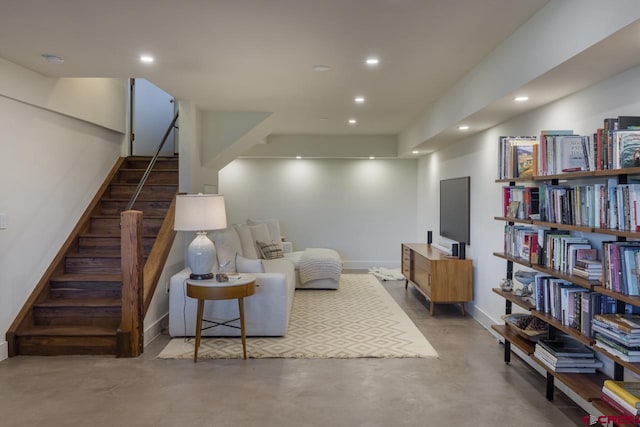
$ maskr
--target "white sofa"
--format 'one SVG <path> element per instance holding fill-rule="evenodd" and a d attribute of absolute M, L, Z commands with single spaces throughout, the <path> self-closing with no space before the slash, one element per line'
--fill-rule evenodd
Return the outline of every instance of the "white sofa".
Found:
<path fill-rule="evenodd" d="M 317 279 L 301 283 L 300 274 L 296 267 L 300 265 L 304 251 L 292 252 L 290 243 L 286 242 L 281 243 L 286 252 L 283 258 L 259 260 L 256 241 L 281 242 L 280 229 L 277 220 L 263 220 L 267 222 L 248 221 L 248 223 L 231 226 L 223 230 L 216 230 L 209 234 L 216 247 L 216 271 L 229 272 L 249 273 L 256 276 L 256 294 L 244 299 L 246 336 L 285 336 L 293 302 L 295 288 L 310 288 L 337 289 L 339 281 L 334 278 L 326 278 L 321 274 Z M 170 283 L 169 324 L 169 332 L 172 337 L 181 336 L 195 336 L 197 300 L 186 297 L 186 282 L 191 270 L 185 269 L 172 277 Z M 205 303 L 204 318 L 221 322 L 239 317 L 237 300 L 209 301 Z M 223 326 L 203 330 L 202 336 L 240 336 L 240 329 Z"/>

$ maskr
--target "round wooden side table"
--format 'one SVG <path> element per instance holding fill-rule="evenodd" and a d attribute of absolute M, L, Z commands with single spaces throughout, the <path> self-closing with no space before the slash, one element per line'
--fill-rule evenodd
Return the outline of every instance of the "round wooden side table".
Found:
<path fill-rule="evenodd" d="M 186 290 L 187 296 L 194 298 L 198 300 L 196 327 L 196 338 L 194 356 L 194 363 L 197 362 L 198 352 L 201 340 L 201 331 L 218 326 L 238 327 L 229 323 L 235 321 L 240 320 L 240 326 L 244 360 L 247 359 L 245 327 L 244 314 L 244 298 L 255 294 L 255 276 L 247 274 L 241 274 L 236 277 L 230 276 L 229 282 L 218 282 L 214 279 L 210 280 L 199 280 L 187 279 L 186 284 Z M 206 300 L 225 300 L 228 299 L 238 299 L 239 313 L 239 318 L 233 319 L 223 322 L 219 322 L 203 319 L 204 304 Z M 202 328 L 203 321 L 212 325 Z"/>

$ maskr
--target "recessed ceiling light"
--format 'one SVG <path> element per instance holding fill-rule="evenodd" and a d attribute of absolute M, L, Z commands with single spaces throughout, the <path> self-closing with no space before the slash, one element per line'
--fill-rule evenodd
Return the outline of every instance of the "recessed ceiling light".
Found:
<path fill-rule="evenodd" d="M 376 57 L 370 57 L 365 60 L 366 65 L 373 67 L 373 66 L 377 66 L 379 63 L 379 59 Z"/>
<path fill-rule="evenodd" d="M 369 158 L 370 160 L 374 160 L 376 158 L 374 156 L 370 156 Z"/>
<path fill-rule="evenodd" d="M 300 159 L 303 157 L 300 156 L 296 156 L 296 159 Z"/>
<path fill-rule="evenodd" d="M 319 64 L 313 66 L 313 70 L 317 72 L 323 72 L 330 71 L 331 69 L 331 67 L 327 65 Z"/>
<path fill-rule="evenodd" d="M 348 120 L 348 123 L 353 125 L 354 124 L 358 123 L 357 122 L 357 120 L 353 118 L 352 118 Z"/>
<path fill-rule="evenodd" d="M 149 64 L 153 63 L 154 61 L 154 57 L 150 55 L 141 55 L 139 58 L 139 59 L 142 63 Z"/>
<path fill-rule="evenodd" d="M 529 97 L 527 96 L 519 96 L 514 98 L 514 100 L 517 102 L 523 102 L 528 101 Z"/>
<path fill-rule="evenodd" d="M 360 104 L 364 103 L 365 101 L 365 100 L 364 96 L 357 96 L 354 98 L 354 102 Z"/>
<path fill-rule="evenodd" d="M 52 54 L 43 54 L 41 55 L 47 62 L 58 65 L 63 63 L 64 62 L 64 58 L 58 55 Z"/>
<path fill-rule="evenodd" d="M 459 125 L 459 130 L 468 130 L 469 128 L 469 126 L 467 125 L 461 125 L 460 127 Z"/>
<path fill-rule="evenodd" d="M 324 121 L 326 121 L 330 119 L 327 117 L 320 117 L 319 120 Z"/>
<path fill-rule="evenodd" d="M 421 153 L 417 150 L 414 150 L 413 149 L 412 154 L 418 154 Z"/>

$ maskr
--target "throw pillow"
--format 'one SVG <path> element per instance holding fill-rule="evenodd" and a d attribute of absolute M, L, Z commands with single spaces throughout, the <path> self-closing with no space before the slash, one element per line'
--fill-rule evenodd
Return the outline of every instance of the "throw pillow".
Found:
<path fill-rule="evenodd" d="M 267 241 L 282 242 L 280 225 L 278 219 L 268 218 L 270 219 L 264 219 L 256 220 L 248 219 L 246 224 L 253 225 L 257 225 L 263 223 L 267 225 L 270 237 Z"/>
<path fill-rule="evenodd" d="M 242 253 L 241 255 L 248 259 L 258 259 L 259 257 L 255 244 L 255 240 L 252 235 L 251 230 L 248 225 L 244 224 L 236 224 L 234 226 L 239 236 L 242 248 Z"/>
<path fill-rule="evenodd" d="M 260 251 L 259 247 L 256 242 L 258 241 L 267 242 L 271 242 L 270 236 L 269 234 L 267 225 L 263 223 L 255 225 L 249 227 L 251 231 L 252 237 L 252 241 L 255 246 L 256 252 L 258 257 L 260 257 Z"/>
<path fill-rule="evenodd" d="M 236 257 L 236 267 L 238 273 L 265 273 L 264 266 L 261 259 L 248 259 L 238 255 Z"/>
<path fill-rule="evenodd" d="M 257 243 L 263 258 L 267 260 L 275 259 L 279 258 L 283 258 L 284 256 L 282 249 L 279 244 L 275 242 L 269 243 L 262 242 L 257 240 L 256 244 Z"/>

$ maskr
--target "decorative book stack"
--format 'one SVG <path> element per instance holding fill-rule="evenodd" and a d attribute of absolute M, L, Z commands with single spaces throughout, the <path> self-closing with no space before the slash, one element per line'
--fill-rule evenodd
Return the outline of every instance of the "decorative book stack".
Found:
<path fill-rule="evenodd" d="M 604 367 L 602 362 L 596 359 L 593 351 L 588 347 L 566 336 L 561 336 L 560 338 L 552 340 L 541 340 L 536 343 L 534 355 L 539 361 L 553 371 L 560 373 L 595 373 L 596 369 Z"/>
<path fill-rule="evenodd" d="M 602 274 L 602 262 L 599 260 L 588 260 L 580 259 L 575 261 L 575 264 L 573 268 L 573 274 L 578 276 L 583 277 L 589 280 L 601 280 Z"/>
<path fill-rule="evenodd" d="M 627 362 L 640 362 L 640 316 L 632 314 L 595 314 L 592 323 L 592 329 L 595 333 L 596 345 L 611 354 Z"/>
<path fill-rule="evenodd" d="M 615 381 L 611 380 L 605 380 L 602 390 L 602 400 L 609 404 L 623 414 L 635 417 L 640 414 L 640 382 Z"/>

